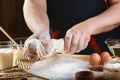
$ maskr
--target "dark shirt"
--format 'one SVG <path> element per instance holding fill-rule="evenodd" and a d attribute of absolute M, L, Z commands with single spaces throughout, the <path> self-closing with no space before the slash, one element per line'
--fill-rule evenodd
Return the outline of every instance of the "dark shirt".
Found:
<path fill-rule="evenodd" d="M 51 29 L 54 30 L 56 29 L 60 31 L 59 37 L 57 38 L 62 38 L 64 37 L 67 30 L 76 24 L 81 22 L 87 19 L 95 16 L 101 13 L 105 10 L 107 9 L 107 5 L 106 5 L 104 0 L 47 0 L 47 11 L 50 22 Z M 104 42 L 107 38 L 117 38 L 118 35 L 120 38 L 120 35 L 115 31 L 119 29 L 117 29 L 115 30 L 110 32 L 105 33 L 94 36 L 95 39 L 99 45 L 102 51 L 108 50 Z M 87 48 L 84 50 L 79 53 L 85 53 L 90 54 L 94 51 L 90 44 L 89 44 Z"/>

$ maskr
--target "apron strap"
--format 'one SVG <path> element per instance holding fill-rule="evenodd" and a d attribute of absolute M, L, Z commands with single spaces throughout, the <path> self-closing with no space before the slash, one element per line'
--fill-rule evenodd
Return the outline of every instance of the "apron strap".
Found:
<path fill-rule="evenodd" d="M 91 36 L 90 43 L 92 46 L 95 52 L 98 52 L 96 53 L 101 54 L 101 51 L 98 45 L 93 36 Z"/>
<path fill-rule="evenodd" d="M 52 35 L 53 40 L 54 39 L 58 38 L 58 36 L 60 32 L 59 30 L 55 30 L 53 34 Z"/>

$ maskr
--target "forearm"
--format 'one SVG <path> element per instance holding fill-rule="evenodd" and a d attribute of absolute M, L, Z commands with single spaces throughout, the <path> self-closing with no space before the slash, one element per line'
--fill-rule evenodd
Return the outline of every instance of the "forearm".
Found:
<path fill-rule="evenodd" d="M 49 20 L 48 19 L 46 5 L 45 6 L 46 2 L 45 0 L 25 0 L 24 7 L 23 6 L 24 17 L 29 29 L 34 33 L 39 31 L 40 32 L 49 33 Z"/>
<path fill-rule="evenodd" d="M 93 35 L 108 31 L 109 31 L 117 27 L 118 27 L 118 26 L 120 23 L 120 14 L 119 16 L 120 12 L 120 1 L 118 2 L 111 5 L 113 6 L 110 7 L 105 11 L 99 15 L 89 19 L 84 22 L 84 23 L 88 23 L 91 36 L 92 35 Z"/>

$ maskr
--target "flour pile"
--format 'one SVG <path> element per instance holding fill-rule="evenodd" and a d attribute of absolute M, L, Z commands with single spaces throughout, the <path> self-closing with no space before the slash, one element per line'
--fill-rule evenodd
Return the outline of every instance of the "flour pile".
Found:
<path fill-rule="evenodd" d="M 32 67 L 27 71 L 34 74 L 40 76 L 47 78 L 51 80 L 74 80 L 75 78 L 75 73 L 79 71 L 85 70 L 89 70 L 89 63 L 86 61 L 82 61 L 78 59 L 71 58 L 65 57 L 61 57 L 57 56 L 55 57 L 46 59 L 42 61 L 39 61 L 33 64 Z"/>

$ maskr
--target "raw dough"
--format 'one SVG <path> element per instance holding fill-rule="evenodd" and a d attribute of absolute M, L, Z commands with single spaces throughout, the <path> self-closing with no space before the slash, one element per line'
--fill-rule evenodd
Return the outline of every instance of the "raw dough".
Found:
<path fill-rule="evenodd" d="M 62 39 L 51 39 L 49 42 L 49 49 L 48 47 L 49 54 L 47 53 L 45 48 L 41 41 L 37 39 L 29 39 L 31 40 L 27 40 L 25 43 L 24 48 L 24 53 L 35 54 L 37 54 L 41 60 L 41 58 L 47 58 L 52 56 L 56 54 L 57 53 L 65 53 L 64 48 L 64 40 Z"/>

